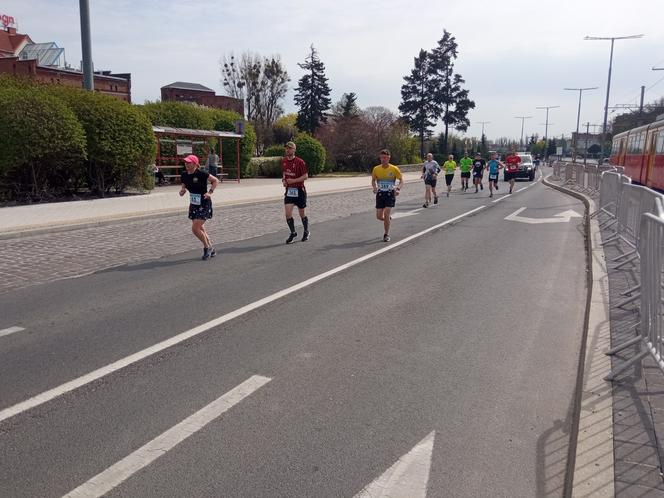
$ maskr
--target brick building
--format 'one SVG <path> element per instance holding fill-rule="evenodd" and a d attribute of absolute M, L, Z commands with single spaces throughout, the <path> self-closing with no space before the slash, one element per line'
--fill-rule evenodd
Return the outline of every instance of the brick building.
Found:
<path fill-rule="evenodd" d="M 42 82 L 84 88 L 83 73 L 70 67 L 63 67 L 61 59 L 64 55 L 64 49 L 57 46 L 54 42 L 44 43 L 34 43 L 28 35 L 17 33 L 15 27 L 5 26 L 0 32 L 0 73 L 27 76 Z M 126 73 L 114 74 L 109 71 L 97 71 L 94 75 L 94 83 L 95 91 L 109 95 L 131 103 L 131 74 Z"/>
<path fill-rule="evenodd" d="M 161 101 L 168 101 L 191 102 L 197 104 L 220 109 L 234 111 L 244 117 L 244 100 L 230 97 L 216 95 L 214 90 L 196 83 L 182 82 L 175 82 L 168 85 L 161 87 Z"/>

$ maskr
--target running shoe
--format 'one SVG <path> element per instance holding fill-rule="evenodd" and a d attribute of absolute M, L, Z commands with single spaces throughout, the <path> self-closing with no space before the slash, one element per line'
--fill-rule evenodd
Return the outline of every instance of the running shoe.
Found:
<path fill-rule="evenodd" d="M 509 194 L 512 194 L 512 187 L 510 187 L 509 192 Z"/>
<path fill-rule="evenodd" d="M 210 257 L 215 257 L 216 255 L 216 249 L 215 251 L 214 247 L 210 247 L 209 254 Z"/>
<path fill-rule="evenodd" d="M 286 239 L 286 244 L 291 244 L 297 236 L 297 233 L 295 232 L 291 232 L 289 236 L 287 240 Z"/>
<path fill-rule="evenodd" d="M 203 251 L 202 260 L 208 260 L 210 256 L 210 253 L 208 248 L 206 246 Z"/>
<path fill-rule="evenodd" d="M 446 197 L 449 197 L 449 192 L 447 192 L 446 195 Z"/>
<path fill-rule="evenodd" d="M 301 240 L 303 242 L 309 240 L 310 234 L 310 232 L 308 231 L 304 231 L 303 236 Z"/>
<path fill-rule="evenodd" d="M 483 185 L 484 184 L 480 183 L 480 189 L 483 190 Z"/>
<path fill-rule="evenodd" d="M 388 234 L 384 234 L 383 239 L 384 242 L 389 242 L 390 240 L 390 236 Z"/>
<path fill-rule="evenodd" d="M 438 202 L 438 198 L 436 195 L 434 198 L 434 204 L 437 204 Z"/>
<path fill-rule="evenodd" d="M 493 197 L 493 193 L 491 193 L 489 197 L 492 198 Z"/>
<path fill-rule="evenodd" d="M 428 203 L 424 203 L 422 207 L 424 208 L 428 208 Z"/>
<path fill-rule="evenodd" d="M 476 185 L 475 189 L 475 193 L 478 193 L 478 188 Z"/>

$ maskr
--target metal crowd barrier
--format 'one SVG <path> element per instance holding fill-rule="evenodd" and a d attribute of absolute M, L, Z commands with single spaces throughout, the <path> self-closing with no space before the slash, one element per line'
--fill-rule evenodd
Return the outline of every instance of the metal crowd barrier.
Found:
<path fill-rule="evenodd" d="M 638 336 L 612 349 L 606 354 L 613 354 L 634 344 L 639 344 L 640 351 L 633 357 L 608 374 L 605 380 L 612 380 L 627 368 L 639 362 L 649 354 L 653 357 L 659 368 L 664 372 L 664 360 L 662 356 L 663 338 L 663 326 L 664 303 L 662 299 L 663 276 L 664 230 L 664 203 L 661 197 L 655 200 L 656 214 L 650 213 L 643 213 L 640 220 L 638 252 L 640 256 L 640 270 L 642 291 L 640 295 L 640 318 L 638 324 Z"/>

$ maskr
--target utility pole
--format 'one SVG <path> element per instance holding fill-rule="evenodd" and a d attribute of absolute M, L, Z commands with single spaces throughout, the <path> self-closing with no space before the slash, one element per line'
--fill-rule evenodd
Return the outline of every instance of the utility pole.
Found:
<path fill-rule="evenodd" d="M 90 17 L 89 4 L 88 0 L 79 0 L 81 32 L 82 53 L 84 88 L 91 91 L 94 90 L 93 68 L 92 63 L 91 40 Z"/>
<path fill-rule="evenodd" d="M 524 123 L 525 119 L 529 119 L 533 117 L 531 116 L 514 116 L 514 118 L 522 120 L 521 131 L 520 145 L 520 149 L 523 149 L 523 141 Z"/>
<path fill-rule="evenodd" d="M 588 149 L 588 143 L 589 131 L 590 123 L 588 122 L 586 126 L 585 144 L 584 151 L 584 166 L 586 165 Z"/>
<path fill-rule="evenodd" d="M 584 88 L 564 88 L 564 90 L 573 91 L 579 91 L 579 99 L 577 117 L 576 129 L 576 133 L 573 140 L 573 162 L 576 162 L 577 146 L 578 136 L 579 132 L 579 128 L 581 105 L 582 95 L 584 91 L 596 89 L 599 87 L 586 87 Z"/>
<path fill-rule="evenodd" d="M 645 93 L 645 87 L 643 84 L 641 87 L 640 101 L 639 110 L 638 126 L 641 126 L 643 123 L 642 119 L 643 117 L 644 95 Z"/>
<path fill-rule="evenodd" d="M 583 40 L 602 41 L 610 40 L 611 42 L 609 67 L 608 71 L 607 90 L 604 111 L 602 134 L 602 149 L 601 154 L 603 158 L 606 148 L 607 122 L 611 80 L 612 70 L 612 64 L 614 45 L 615 40 L 634 39 L 643 37 L 643 34 L 633 35 L 618 37 L 600 37 L 586 36 Z"/>
<path fill-rule="evenodd" d="M 536 109 L 545 109 L 546 111 L 545 134 L 544 133 L 545 149 L 544 160 L 546 161 L 547 160 L 548 152 L 548 126 L 549 110 L 554 108 L 558 108 L 561 106 L 542 106 L 540 107 L 536 107 Z"/>

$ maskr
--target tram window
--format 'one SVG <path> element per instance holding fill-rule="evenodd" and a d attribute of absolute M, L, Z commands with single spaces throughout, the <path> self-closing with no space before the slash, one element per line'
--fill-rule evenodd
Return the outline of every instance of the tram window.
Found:
<path fill-rule="evenodd" d="M 660 129 L 657 135 L 656 153 L 659 154 L 664 154 L 664 128 L 663 128 L 661 129 Z"/>

